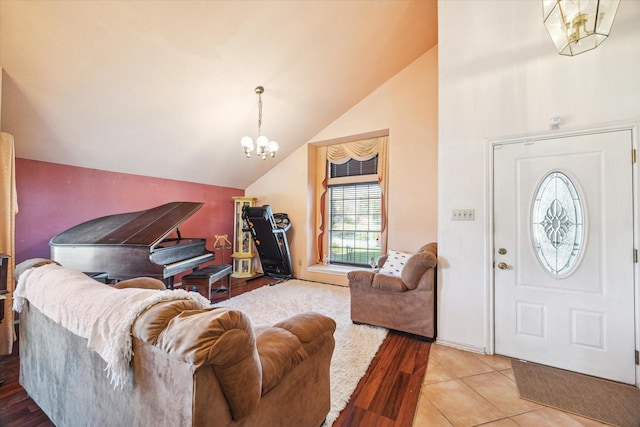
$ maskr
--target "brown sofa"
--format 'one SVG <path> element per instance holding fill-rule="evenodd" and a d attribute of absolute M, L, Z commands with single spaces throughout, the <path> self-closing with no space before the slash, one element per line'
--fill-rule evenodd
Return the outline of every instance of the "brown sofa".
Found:
<path fill-rule="evenodd" d="M 351 301 L 351 318 L 354 323 L 361 323 L 379 326 L 412 334 L 431 340 L 436 338 L 436 283 L 437 243 L 430 243 L 423 246 L 409 258 L 398 277 L 379 272 L 385 263 L 387 256 L 381 257 L 378 263 L 378 268 L 373 270 L 358 270 L 348 273 Z"/>
<path fill-rule="evenodd" d="M 332 319 L 316 313 L 302 313 L 268 327 L 254 327 L 248 317 L 240 311 L 227 308 L 203 308 L 197 300 L 178 299 L 160 302 L 143 311 L 136 319 L 132 328 L 133 352 L 127 381 L 122 388 L 114 388 L 105 374 L 105 362 L 98 353 L 88 348 L 88 341 L 48 317 L 28 299 L 23 307 L 20 316 L 20 382 L 28 393 L 57 426 L 93 425 L 98 426 L 301 426 L 317 427 L 322 423 L 330 409 L 329 369 L 335 343 L 333 335 L 336 325 Z M 109 292 L 178 292 L 167 290 L 150 290 L 120 289 L 109 287 Z M 51 282 L 51 292 L 56 292 L 59 284 Z"/>

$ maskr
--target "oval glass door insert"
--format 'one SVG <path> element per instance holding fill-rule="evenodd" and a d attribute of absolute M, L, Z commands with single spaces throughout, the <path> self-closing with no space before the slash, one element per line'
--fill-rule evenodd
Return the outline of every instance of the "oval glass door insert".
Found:
<path fill-rule="evenodd" d="M 564 276 L 570 274 L 578 260 L 584 244 L 584 219 L 582 202 L 575 186 L 569 177 L 560 171 L 553 171 L 543 179 L 536 192 L 532 210 L 532 239 L 537 257 L 545 269 L 554 276 Z"/>

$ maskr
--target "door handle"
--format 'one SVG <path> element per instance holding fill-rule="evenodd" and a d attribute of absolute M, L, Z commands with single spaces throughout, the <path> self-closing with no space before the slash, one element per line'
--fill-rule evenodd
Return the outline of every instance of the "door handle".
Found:
<path fill-rule="evenodd" d="M 498 264 L 498 268 L 502 270 L 504 270 L 508 268 L 508 265 L 504 262 L 499 262 Z"/>

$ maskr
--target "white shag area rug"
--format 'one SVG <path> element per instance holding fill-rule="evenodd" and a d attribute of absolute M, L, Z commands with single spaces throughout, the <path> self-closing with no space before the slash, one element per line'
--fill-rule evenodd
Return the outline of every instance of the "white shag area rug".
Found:
<path fill-rule="evenodd" d="M 335 346 L 330 369 L 331 407 L 325 422 L 325 426 L 331 426 L 348 402 L 359 381 L 363 377 L 389 330 L 378 327 L 353 324 L 350 317 L 350 296 L 348 287 L 292 279 L 272 286 L 265 286 L 213 305 L 239 309 L 248 315 L 255 326 L 270 325 L 299 313 L 311 311 L 321 313 L 336 320 Z"/>

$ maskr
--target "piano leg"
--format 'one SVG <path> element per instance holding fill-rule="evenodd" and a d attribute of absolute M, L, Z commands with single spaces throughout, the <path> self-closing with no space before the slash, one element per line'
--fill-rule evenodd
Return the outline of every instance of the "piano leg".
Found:
<path fill-rule="evenodd" d="M 163 281 L 168 289 L 174 289 L 174 280 L 175 282 L 174 276 L 170 276 L 170 277 L 164 279 Z"/>

